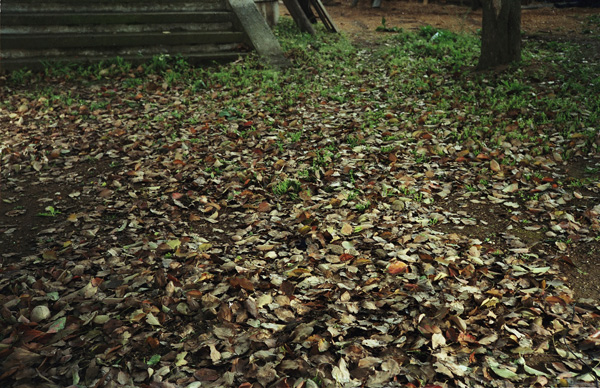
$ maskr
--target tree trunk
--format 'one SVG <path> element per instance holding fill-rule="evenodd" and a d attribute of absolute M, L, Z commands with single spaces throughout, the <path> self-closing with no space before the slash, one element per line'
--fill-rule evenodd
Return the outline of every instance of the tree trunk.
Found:
<path fill-rule="evenodd" d="M 520 33 L 521 13 L 521 0 L 482 0 L 482 42 L 481 53 L 478 66 L 478 69 L 487 69 L 513 62 L 519 62 L 521 59 L 521 37 Z"/>

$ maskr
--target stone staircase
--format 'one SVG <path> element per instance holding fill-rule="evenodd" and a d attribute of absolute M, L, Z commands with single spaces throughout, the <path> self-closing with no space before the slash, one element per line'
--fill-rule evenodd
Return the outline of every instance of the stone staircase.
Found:
<path fill-rule="evenodd" d="M 1 4 L 0 21 L 0 71 L 8 71 L 25 67 L 34 69 L 43 67 L 45 63 L 59 62 L 78 63 L 91 63 L 118 57 L 134 62 L 143 62 L 159 54 L 180 55 L 192 63 L 233 60 L 253 49 L 252 45 L 227 0 L 16 0 L 3 0 Z"/>

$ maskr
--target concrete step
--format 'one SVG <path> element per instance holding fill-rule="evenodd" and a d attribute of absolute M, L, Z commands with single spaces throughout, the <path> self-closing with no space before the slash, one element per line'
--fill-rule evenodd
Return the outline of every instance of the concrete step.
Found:
<path fill-rule="evenodd" d="M 14 50 L 27 50 L 51 48 L 55 49 L 108 47 L 113 48 L 124 47 L 165 46 L 195 45 L 204 44 L 215 44 L 243 42 L 245 33 L 222 31 L 220 32 L 173 32 L 165 33 L 161 32 L 131 33 L 124 33 L 116 34 L 112 33 L 70 34 L 7 34 L 2 36 L 2 52 Z"/>
<path fill-rule="evenodd" d="M 151 0 L 146 1 L 134 0 L 61 0 L 2 0 L 2 10 L 3 16 L 8 13 L 29 12 L 41 13 L 48 12 L 57 12 L 62 13 L 66 12 L 77 13 L 104 12 L 166 12 L 173 11 L 177 12 L 212 11 L 228 11 L 227 0 L 171 0 L 167 1 Z"/>
<path fill-rule="evenodd" d="M 53 60 L 49 61 L 47 57 L 32 57 L 16 59 L 2 59 L 2 69 L 5 71 L 11 71 L 26 68 L 36 71 L 42 70 L 47 67 L 49 62 L 59 65 L 61 64 L 70 65 L 74 64 L 79 65 L 86 65 L 103 62 L 111 59 L 101 55 L 102 56 L 88 56 L 84 57 L 76 56 L 62 56 Z M 249 54 L 249 51 L 224 51 L 220 52 L 198 53 L 189 53 L 184 56 L 187 62 L 193 65 L 230 62 L 236 60 Z M 155 55 L 125 55 L 119 57 L 130 63 L 136 65 L 149 62 Z"/>
<path fill-rule="evenodd" d="M 137 13 L 129 12 L 120 13 L 110 12 L 86 12 L 68 13 L 64 12 L 56 13 L 41 12 L 37 13 L 32 12 L 14 13 L 7 12 L 3 10 L 2 29 L 10 31 L 9 27 L 21 26 L 25 25 L 33 27 L 62 26 L 92 25 L 96 24 L 108 26 L 118 24 L 127 24 L 131 25 L 144 24 L 162 24 L 211 23 L 230 22 L 234 19 L 231 11 L 211 11 L 177 12 L 172 11 L 162 12 L 141 12 Z"/>
<path fill-rule="evenodd" d="M 215 59 L 234 58 L 252 45 L 226 0 L 43 0 L 2 0 L 2 21 L 0 25 L 0 45 L 2 52 L 0 71 L 17 68 L 25 64 L 35 67 L 44 62 L 67 60 L 90 62 L 119 56 L 126 59 L 148 59 L 159 54 L 183 55 L 198 59 L 214 57 Z"/>

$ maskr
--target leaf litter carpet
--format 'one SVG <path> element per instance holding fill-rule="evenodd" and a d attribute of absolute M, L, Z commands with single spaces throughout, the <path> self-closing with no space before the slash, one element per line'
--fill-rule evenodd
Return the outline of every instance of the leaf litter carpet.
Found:
<path fill-rule="evenodd" d="M 497 387 L 594 383 L 598 356 L 598 280 L 576 280 L 597 266 L 600 212 L 597 155 L 581 152 L 585 136 L 567 138 L 545 127 L 552 151 L 531 156 L 537 143 L 506 139 L 495 149 L 455 136 L 463 120 L 479 120 L 456 105 L 446 119 L 432 121 L 440 95 L 413 90 L 392 101 L 389 90 L 394 74 L 363 51 L 357 53 L 359 64 L 345 76 L 303 68 L 303 77 L 266 73 L 263 86 L 235 84 L 237 64 L 224 71 L 231 82 L 209 78 L 198 85 L 143 72 L 142 67 L 98 79 L 60 75 L 21 85 L 4 82 L 0 115 L 2 146 L 0 222 L 0 382 L 3 386 L 170 387 L 315 387 L 320 386 Z M 302 83 L 328 85 L 332 94 L 313 92 Z M 561 157 L 567 149 L 575 150 L 568 162 Z M 505 120 L 512 112 L 493 112 Z M 547 85 L 557 95 L 559 85 Z"/>

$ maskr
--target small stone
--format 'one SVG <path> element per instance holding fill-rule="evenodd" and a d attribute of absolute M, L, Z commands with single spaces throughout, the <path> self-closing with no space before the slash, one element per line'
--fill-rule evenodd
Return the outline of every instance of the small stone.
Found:
<path fill-rule="evenodd" d="M 48 307 L 44 305 L 40 305 L 35 307 L 34 307 L 31 312 L 30 320 L 34 322 L 41 322 L 47 319 L 51 316 L 51 313 Z"/>
<path fill-rule="evenodd" d="M 400 211 L 404 210 L 405 206 L 405 204 L 404 202 L 399 200 L 395 200 L 392 205 L 392 209 L 396 211 Z"/>

